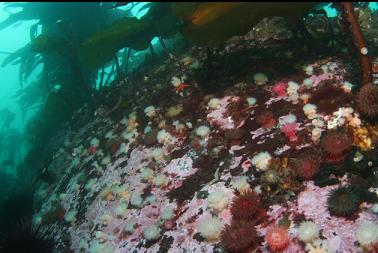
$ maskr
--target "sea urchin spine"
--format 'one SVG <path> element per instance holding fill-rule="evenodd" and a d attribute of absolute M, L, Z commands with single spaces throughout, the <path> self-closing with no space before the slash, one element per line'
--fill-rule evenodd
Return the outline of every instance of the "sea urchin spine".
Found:
<path fill-rule="evenodd" d="M 263 217 L 265 217 L 265 212 L 261 207 L 259 199 L 256 193 L 251 190 L 241 191 L 240 195 L 235 197 L 232 202 L 230 211 L 234 220 L 244 220 L 253 221 L 257 223 L 262 220 Z"/>
<path fill-rule="evenodd" d="M 364 85 L 357 94 L 356 99 L 357 106 L 360 112 L 367 117 L 372 119 L 378 116 L 378 88 L 376 85 L 369 83 L 371 84 Z"/>
<path fill-rule="evenodd" d="M 319 158 L 315 155 L 306 154 L 300 158 L 296 159 L 292 162 L 293 169 L 294 169 L 296 173 L 298 178 L 302 180 L 310 180 L 317 176 L 321 162 Z"/>
<path fill-rule="evenodd" d="M 353 190 L 347 187 L 342 187 L 335 189 L 330 192 L 327 202 L 328 208 L 331 214 L 334 215 L 338 216 L 347 217 L 352 216 L 359 208 L 360 202 L 361 204 L 361 199 L 357 193 L 353 192 Z"/>
<path fill-rule="evenodd" d="M 233 221 L 231 225 L 226 225 L 221 233 L 221 243 L 226 250 L 232 253 L 242 253 L 255 248 L 258 244 L 257 239 L 257 234 L 253 222 L 237 221 Z"/>
<path fill-rule="evenodd" d="M 321 141 L 321 145 L 325 155 L 325 161 L 329 163 L 336 163 L 342 161 L 348 154 L 352 146 L 352 140 L 351 138 L 346 131 L 330 131 Z"/>

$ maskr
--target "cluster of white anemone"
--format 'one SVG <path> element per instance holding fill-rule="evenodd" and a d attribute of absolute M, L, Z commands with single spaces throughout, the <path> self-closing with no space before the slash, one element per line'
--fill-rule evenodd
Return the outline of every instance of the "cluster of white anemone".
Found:
<path fill-rule="evenodd" d="M 290 82 L 289 80 L 288 85 L 286 90 L 289 96 L 289 100 L 294 104 L 297 104 L 299 99 L 299 95 L 298 93 L 299 87 L 300 87 L 298 83 L 291 81 Z"/>
<path fill-rule="evenodd" d="M 155 240 L 159 238 L 161 233 L 161 230 L 157 224 L 153 224 L 144 230 L 143 235 L 146 240 L 150 241 Z"/>
<path fill-rule="evenodd" d="M 311 133 L 311 137 L 312 141 L 317 142 L 319 141 L 321 136 L 322 130 L 321 128 L 317 127 L 316 127 L 312 129 Z"/>
<path fill-rule="evenodd" d="M 370 222 L 364 222 L 366 223 L 362 223 L 358 228 L 356 232 L 356 239 L 360 244 L 363 247 L 367 247 L 372 244 L 374 243 L 378 243 L 378 224 Z"/>
<path fill-rule="evenodd" d="M 256 85 L 263 85 L 267 83 L 268 81 L 268 77 L 263 73 L 257 73 L 255 74 L 254 75 L 254 81 Z"/>
<path fill-rule="evenodd" d="M 221 106 L 221 100 L 217 98 L 214 98 L 210 99 L 208 103 L 208 107 L 213 110 L 216 110 L 220 108 Z"/>
<path fill-rule="evenodd" d="M 298 230 L 298 239 L 306 244 L 305 248 L 307 253 L 332 253 L 336 252 L 328 241 L 326 240 L 319 239 L 319 230 L 316 224 L 312 221 L 304 221 L 299 225 Z"/>
<path fill-rule="evenodd" d="M 315 119 L 317 116 L 317 106 L 313 104 L 308 103 L 303 106 L 303 111 L 307 118 L 313 120 L 311 119 Z"/>
<path fill-rule="evenodd" d="M 308 88 L 308 89 L 312 87 L 313 86 L 313 82 L 311 78 L 305 78 L 302 83 L 303 83 L 304 87 Z"/>
<path fill-rule="evenodd" d="M 318 238 L 319 234 L 319 231 L 316 224 L 314 222 L 310 221 L 303 221 L 300 225 L 298 229 L 298 236 L 299 240 L 304 241 L 302 242 L 308 243 L 313 241 Z"/>
<path fill-rule="evenodd" d="M 211 217 L 209 218 L 201 219 L 198 223 L 198 230 L 202 237 L 204 237 L 207 241 L 211 242 L 216 240 L 218 239 L 220 235 L 224 225 L 222 221 L 219 218 L 215 217 Z"/>
<path fill-rule="evenodd" d="M 304 70 L 306 74 L 310 76 L 313 75 L 313 70 L 314 70 L 312 66 L 310 65 L 305 65 L 307 66 L 303 66 L 303 70 Z"/>
<path fill-rule="evenodd" d="M 247 177 L 245 176 L 240 176 L 238 177 L 234 177 L 232 181 L 232 185 L 236 190 L 240 192 L 245 191 L 251 188 L 247 180 Z"/>
<path fill-rule="evenodd" d="M 353 108 L 349 107 L 342 107 L 333 113 L 332 117 L 328 117 L 328 120 L 327 125 L 328 129 L 334 129 L 342 126 L 346 123 L 354 127 L 358 127 L 361 125 L 361 121 L 359 118 L 359 114 L 354 112 Z"/>
<path fill-rule="evenodd" d="M 203 126 L 199 126 L 195 131 L 196 135 L 200 137 L 205 139 L 206 138 L 209 136 L 210 132 L 210 128 L 208 126 L 202 125 Z"/>
<path fill-rule="evenodd" d="M 221 191 L 216 191 L 211 193 L 210 193 L 207 199 L 209 207 L 213 209 L 214 211 L 218 213 L 220 212 L 227 207 L 229 202 L 229 198 L 225 192 Z"/>
<path fill-rule="evenodd" d="M 248 97 L 247 100 L 248 105 L 251 106 L 255 105 L 257 101 L 255 97 Z"/>
<path fill-rule="evenodd" d="M 169 144 L 173 143 L 173 139 L 174 139 L 172 135 L 164 129 L 163 129 L 159 131 L 157 135 L 157 139 L 159 143 L 164 144 Z"/>
<path fill-rule="evenodd" d="M 258 169 L 256 170 L 264 171 L 268 169 L 269 167 L 270 162 L 272 158 L 270 154 L 267 152 L 260 152 L 252 158 L 252 164 Z"/>
<path fill-rule="evenodd" d="M 150 118 L 155 115 L 156 111 L 155 107 L 152 105 L 149 106 L 144 109 L 144 114 L 145 112 L 146 116 Z"/>

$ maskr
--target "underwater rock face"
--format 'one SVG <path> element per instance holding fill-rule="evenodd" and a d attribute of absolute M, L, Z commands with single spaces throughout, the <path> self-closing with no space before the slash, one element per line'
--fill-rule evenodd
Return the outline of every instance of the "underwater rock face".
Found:
<path fill-rule="evenodd" d="M 201 252 L 218 253 L 276 252 L 285 253 L 357 253 L 378 252 L 378 12 L 367 2 L 352 3 L 280 2 L 271 3 L 215 2 L 180 2 L 57 3 L 9 3 L 0 3 L 6 17 L 0 23 L 0 30 L 6 27 L 13 29 L 25 20 L 38 20 L 29 30 L 25 45 L 16 51 L 0 48 L 1 67 L 18 67 L 21 87 L 10 100 L 19 104 L 25 124 L 24 134 L 12 128 L 22 116 L 0 107 L 0 252 L 19 246 L 40 253 L 124 253 L 128 252 L 183 253 Z M 22 183 L 31 184 L 37 191 L 25 190 L 27 196 L 7 198 Z M 319 10 L 334 7 L 339 16 L 329 17 Z M 20 219 L 29 218 L 26 228 L 13 226 Z M 22 162 L 23 148 L 30 149 Z M 3 84 L 11 83 L 3 74 Z M 359 33 L 358 22 L 366 39 Z M 42 236 L 45 228 L 49 236 Z"/>
<path fill-rule="evenodd" d="M 279 77 L 269 77 L 266 84 L 256 86 L 253 80 L 243 80 L 210 96 L 195 93 L 196 86 L 192 84 L 164 104 L 150 102 L 141 107 L 126 113 L 124 118 L 115 120 L 107 117 L 97 117 L 66 140 L 70 144 L 54 156 L 66 166 L 57 183 L 51 186 L 48 198 L 34 218 L 35 222 L 43 224 L 47 213 L 59 203 L 66 212 L 64 222 L 54 224 L 52 233 L 59 242 L 70 240 L 69 248 L 75 252 L 180 252 L 184 248 L 191 252 L 219 252 L 223 246 L 233 251 L 247 248 L 265 252 L 270 250 L 286 252 L 306 252 L 305 248 L 319 248 L 329 244 L 339 252 L 357 252 L 355 232 L 361 223 L 368 221 L 378 223 L 378 217 L 367 209 L 368 204 L 360 210 L 353 221 L 331 215 L 327 207 L 328 193 L 337 186 L 318 187 L 312 182 L 328 172 L 320 163 L 326 161 L 320 141 L 333 129 L 348 129 L 347 134 L 361 128 L 354 122 L 359 116 L 354 109 L 352 101 L 338 99 L 338 107 L 329 114 L 318 110 L 327 102 L 314 99 L 309 103 L 310 97 L 325 86 L 335 87 L 349 96 L 351 91 L 345 88 L 346 74 L 343 62 L 336 58 L 327 58 L 306 65 L 305 69 L 292 74 Z M 322 242 L 308 240 L 306 245 L 299 243 L 298 228 L 303 220 L 314 222 L 321 233 Z M 238 213 L 233 209 L 239 194 L 250 192 L 249 200 L 237 205 L 254 205 L 253 213 Z M 301 159 L 313 148 L 319 151 L 309 164 L 305 163 L 301 172 L 290 159 Z M 238 248 L 229 241 L 241 231 L 253 236 Z M 343 165 L 337 164 L 338 168 L 328 177 L 339 180 L 344 186 L 352 183 L 347 177 L 338 177 Z M 166 114 L 170 107 L 178 105 L 176 98 L 180 98 L 181 111 L 177 114 Z M 274 228 L 282 234 L 282 241 L 274 241 Z M 247 221 L 251 228 L 242 227 L 240 220 Z M 348 153 L 337 161 L 344 162 Z M 248 98 L 255 98 L 249 103 Z"/>

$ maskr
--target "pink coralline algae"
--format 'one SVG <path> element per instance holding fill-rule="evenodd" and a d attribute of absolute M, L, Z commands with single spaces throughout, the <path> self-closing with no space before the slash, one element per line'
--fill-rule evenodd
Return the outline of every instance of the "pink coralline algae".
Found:
<path fill-rule="evenodd" d="M 360 224 L 367 221 L 377 221 L 377 217 L 373 214 L 366 211 L 361 212 L 356 220 L 349 220 L 331 215 L 328 210 L 327 205 L 327 199 L 330 191 L 338 186 L 328 186 L 321 188 L 316 186 L 310 181 L 309 181 L 305 190 L 298 195 L 297 206 L 293 208 L 299 213 L 304 214 L 307 220 L 312 220 L 315 222 L 319 229 L 323 231 L 323 236 L 330 241 L 330 244 L 339 252 L 355 252 L 356 248 L 354 244 L 356 231 Z"/>
<path fill-rule="evenodd" d="M 333 62 L 330 67 L 331 67 L 330 71 L 324 72 L 318 75 L 315 74 L 309 77 L 311 80 L 313 84 L 313 87 L 315 87 L 321 82 L 325 80 L 333 79 L 340 81 L 343 79 L 343 75 L 342 71 L 334 71 L 338 69 L 338 68 L 343 69 L 341 68 L 340 68 L 340 64 L 338 63 Z M 317 63 L 315 64 L 310 65 L 315 68 L 320 66 L 321 65 Z"/>
<path fill-rule="evenodd" d="M 268 216 L 270 221 L 277 221 L 282 218 L 285 213 L 287 212 L 287 208 L 280 205 L 275 204 L 275 205 L 270 206 L 269 211 L 268 209 L 267 216 Z"/>
<path fill-rule="evenodd" d="M 297 135 L 297 124 L 295 123 L 289 123 L 281 126 L 281 130 L 290 141 L 291 142 L 296 142 L 298 138 Z"/>
<path fill-rule="evenodd" d="M 248 170 L 252 165 L 251 161 L 252 160 L 248 159 L 244 161 L 241 166 L 244 170 Z"/>
<path fill-rule="evenodd" d="M 183 180 L 191 175 L 192 175 L 197 172 L 198 168 L 192 168 L 192 164 L 193 162 L 191 158 L 186 155 L 183 156 L 183 157 L 176 159 L 171 160 L 169 164 L 163 168 L 161 172 L 166 174 L 170 176 L 170 182 L 171 188 L 177 188 L 181 186 Z"/>
<path fill-rule="evenodd" d="M 231 117 L 227 115 L 227 106 L 233 102 L 237 102 L 240 98 L 236 97 L 227 96 L 221 99 L 220 100 L 220 104 L 219 109 L 213 110 L 207 115 L 207 119 L 212 126 L 216 126 L 222 129 L 232 129 L 237 128 L 243 125 L 245 121 L 242 121 L 237 127 Z"/>
<path fill-rule="evenodd" d="M 239 157 L 233 157 L 233 159 L 232 160 L 229 168 L 231 169 L 229 170 L 232 170 L 238 167 L 243 157 L 241 156 L 237 156 Z"/>
<path fill-rule="evenodd" d="M 287 96 L 287 91 L 286 93 L 287 85 L 287 84 L 283 82 L 281 82 L 277 83 L 277 84 L 273 86 L 272 90 L 274 94 L 275 94 L 279 97 L 283 97 Z"/>

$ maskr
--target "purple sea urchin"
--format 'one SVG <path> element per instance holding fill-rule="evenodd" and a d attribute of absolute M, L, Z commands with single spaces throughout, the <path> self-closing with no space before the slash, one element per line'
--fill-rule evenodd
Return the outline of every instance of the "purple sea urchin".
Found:
<path fill-rule="evenodd" d="M 359 208 L 360 202 L 361 204 L 361 199 L 357 193 L 353 192 L 353 190 L 347 187 L 342 187 L 335 189 L 330 192 L 327 202 L 328 208 L 331 214 L 334 215 L 338 216 L 347 217 L 351 216 L 355 213 L 356 213 Z"/>

